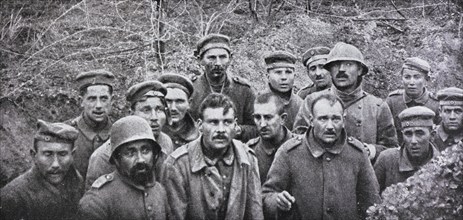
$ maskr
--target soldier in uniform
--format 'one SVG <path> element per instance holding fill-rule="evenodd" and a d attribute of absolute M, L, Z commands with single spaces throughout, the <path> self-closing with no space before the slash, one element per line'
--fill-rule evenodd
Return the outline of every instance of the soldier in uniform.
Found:
<path fill-rule="evenodd" d="M 112 73 L 104 70 L 95 70 L 81 73 L 76 77 L 76 83 L 79 89 L 80 94 L 81 106 L 83 110 L 82 114 L 76 118 L 65 122 L 73 126 L 79 131 L 79 135 L 75 143 L 75 151 L 74 158 L 76 167 L 85 180 L 87 171 L 89 158 L 94 151 L 109 139 L 110 130 L 112 123 L 109 117 L 111 111 L 114 76 Z"/>
<path fill-rule="evenodd" d="M 328 70 L 323 67 L 325 63 L 330 50 L 328 47 L 315 47 L 309 49 L 303 54 L 302 61 L 303 65 L 307 68 L 307 72 L 310 79 L 313 83 L 306 86 L 299 90 L 297 94 L 303 99 L 312 93 L 330 88 L 332 84 L 331 76 Z"/>
<path fill-rule="evenodd" d="M 255 97 L 250 85 L 247 81 L 239 77 L 228 74 L 227 70 L 232 58 L 232 53 L 230 47 L 230 40 L 228 36 L 217 34 L 209 34 L 198 41 L 195 55 L 204 71 L 202 75 L 198 77 L 194 76 L 192 78 L 194 89 L 191 99 L 191 113 L 194 119 L 200 118 L 199 107 L 202 101 L 211 93 L 220 93 L 229 96 L 236 106 L 236 110 L 235 114 L 237 118 L 237 138 L 243 141 L 247 141 L 251 138 L 257 137 L 257 131 L 252 118 L 252 107 Z"/>
<path fill-rule="evenodd" d="M 165 189 L 156 179 L 152 169 L 156 169 L 154 165 L 160 153 L 161 148 L 155 140 L 152 132 L 152 128 L 145 119 L 137 116 L 127 116 L 115 122 L 111 130 L 111 155 L 109 161 L 117 167 L 114 172 L 99 177 L 92 185 L 91 189 L 87 191 L 79 203 L 79 217 L 82 219 L 94 219 L 121 220 L 130 219 L 134 220 L 139 219 L 167 219 L 167 208 L 168 208 Z"/>
<path fill-rule="evenodd" d="M 76 216 L 78 203 L 83 194 L 83 179 L 73 165 L 73 158 L 74 142 L 77 138 L 78 132 L 74 127 L 61 123 L 49 123 L 38 119 L 38 129 L 35 135 L 33 147 L 30 152 L 34 164 L 32 168 L 12 181 L 1 189 L 1 196 L 0 219 L 7 220 L 12 219 L 72 219 Z"/>
<path fill-rule="evenodd" d="M 379 186 L 372 166 L 362 143 L 354 138 L 348 137 L 344 128 L 345 123 L 343 103 L 336 96 L 330 93 L 318 93 L 311 104 L 310 126 L 305 135 L 293 138 L 284 143 L 277 152 L 263 187 L 264 212 L 267 219 L 363 219 L 366 215 L 366 211 L 368 207 L 380 201 L 379 192 Z"/>
<path fill-rule="evenodd" d="M 282 100 L 284 112 L 287 114 L 285 122 L 285 126 L 289 129 L 292 130 L 295 118 L 298 111 L 303 102 L 301 98 L 294 93 L 293 89 L 295 73 L 295 67 L 296 57 L 290 53 L 283 51 L 278 51 L 268 54 L 264 59 L 266 64 L 268 81 L 269 86 L 268 90 L 262 93 L 271 93 L 277 96 Z"/>
<path fill-rule="evenodd" d="M 426 89 L 429 78 L 430 66 L 428 62 L 417 57 L 414 57 L 406 59 L 402 67 L 401 72 L 403 87 L 405 89 L 396 90 L 390 93 L 386 100 L 386 102 L 391 110 L 394 120 L 399 142 L 400 145 L 402 142 L 402 134 L 400 126 L 400 122 L 398 116 L 404 109 L 415 106 L 424 106 L 434 111 L 436 116 L 434 123 L 439 123 L 438 114 L 438 109 L 439 105 L 436 97 Z"/>
<path fill-rule="evenodd" d="M 186 77 L 176 74 L 163 74 L 159 79 L 167 88 L 167 93 L 165 98 L 170 112 L 170 123 L 164 126 L 163 130 L 172 140 L 174 144 L 174 150 L 181 146 L 198 138 L 200 134 L 195 122 L 189 112 L 190 108 L 191 96 L 194 90 L 192 82 Z"/>
<path fill-rule="evenodd" d="M 258 95 L 254 103 L 254 121 L 259 132 L 259 137 L 252 139 L 246 144 L 255 151 L 258 161 L 261 184 L 265 183 L 268 171 L 274 159 L 276 151 L 285 142 L 294 136 L 288 128 L 284 126 L 287 115 L 282 107 L 284 106 L 280 98 L 270 93 L 263 93 L 265 94 Z"/>
<path fill-rule="evenodd" d="M 129 88 L 126 98 L 127 102 L 130 103 L 130 110 L 131 114 L 144 118 L 150 125 L 155 139 L 161 147 L 161 153 L 155 165 L 157 169 L 154 169 L 156 177 L 160 177 L 161 168 L 164 161 L 169 154 L 173 152 L 173 144 L 171 138 L 166 134 L 162 132 L 162 130 L 166 123 L 168 115 L 167 105 L 164 98 L 167 92 L 166 87 L 158 81 L 152 80 L 136 84 Z M 108 161 L 111 155 L 111 142 L 108 140 L 90 156 L 89 165 L 87 174 L 86 189 L 88 190 L 94 181 L 99 177 L 114 171 L 116 167 Z"/>
<path fill-rule="evenodd" d="M 437 127 L 435 131 L 435 136 L 433 141 L 440 152 L 446 148 L 455 145 L 463 139 L 463 90 L 455 87 L 450 88 L 442 89 L 437 93 L 437 97 L 440 105 L 439 110 L 442 121 Z"/>
<path fill-rule="evenodd" d="M 438 156 L 439 152 L 431 142 L 433 126 L 433 118 L 435 117 L 435 113 L 427 107 L 419 106 L 404 109 L 399 115 L 399 119 L 402 126 L 403 140 L 403 145 L 399 148 L 393 148 L 383 151 L 379 156 L 377 161 L 374 166 L 375 171 L 380 187 L 381 192 L 390 185 L 405 181 L 409 177 L 413 175 L 420 167 L 427 163 L 433 158 Z"/>
<path fill-rule="evenodd" d="M 167 192 L 170 212 L 168 218 L 177 220 L 188 219 L 209 219 L 213 220 L 226 219 L 263 219 L 261 191 L 257 161 L 253 151 L 240 141 L 233 139 L 235 131 L 236 122 L 235 107 L 230 98 L 221 94 L 214 93 L 206 97 L 199 109 L 200 116 L 198 120 L 199 128 L 202 134 L 199 138 L 177 149 L 169 156 L 164 165 L 163 182 Z"/>
<path fill-rule="evenodd" d="M 359 49 L 352 45 L 340 42 L 336 44 L 329 54 L 324 68 L 328 69 L 331 75 L 334 86 L 330 89 L 324 90 L 316 93 L 332 93 L 341 99 L 345 107 L 346 114 L 345 123 L 347 134 L 363 142 L 368 150 L 370 159 L 374 161 L 381 151 L 388 147 L 396 147 L 398 143 L 392 115 L 388 105 L 381 99 L 363 91 L 362 86 L 363 76 L 368 73 L 368 68 L 365 63 L 363 56 Z M 313 96 L 309 94 L 306 98 L 297 116 L 293 130 L 304 131 L 304 127 L 308 126 L 310 111 L 309 107 Z"/>

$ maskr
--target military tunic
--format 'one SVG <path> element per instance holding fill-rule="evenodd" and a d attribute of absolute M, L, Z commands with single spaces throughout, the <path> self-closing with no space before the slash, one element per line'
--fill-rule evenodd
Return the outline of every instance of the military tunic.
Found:
<path fill-rule="evenodd" d="M 173 145 L 174 150 L 185 144 L 190 142 L 198 138 L 200 134 L 195 122 L 189 113 L 186 113 L 184 119 L 185 123 L 182 127 L 177 130 L 173 130 L 171 126 L 167 124 L 163 126 L 163 132 L 166 134 L 172 139 L 174 146 Z"/>
<path fill-rule="evenodd" d="M 374 168 L 380 187 L 381 192 L 389 186 L 396 183 L 403 182 L 415 173 L 421 167 L 416 167 L 412 165 L 408 157 L 404 147 L 400 148 L 396 148 L 388 149 L 382 152 L 375 163 Z M 432 159 L 440 155 L 439 151 L 431 143 L 430 147 L 431 149 L 431 154 L 427 161 L 429 162 Z"/>
<path fill-rule="evenodd" d="M 433 138 L 433 142 L 437 149 L 441 152 L 447 148 L 453 146 L 457 145 L 462 139 L 463 141 L 463 133 L 458 134 L 460 135 L 452 136 L 450 135 L 445 132 L 442 126 L 443 125 L 438 125 L 435 130 L 435 134 Z"/>
<path fill-rule="evenodd" d="M 253 104 L 255 99 L 255 95 L 247 81 L 239 77 L 235 77 L 227 76 L 222 89 L 221 93 L 230 97 L 234 103 L 237 111 L 235 114 L 238 123 L 242 129 L 240 140 L 245 141 L 258 136 L 256 128 L 253 119 Z M 194 76 L 190 79 L 193 81 L 194 91 L 191 97 L 192 101 L 190 106 L 191 108 L 191 114 L 194 119 L 199 119 L 199 108 L 201 103 L 207 96 L 213 92 L 204 73 L 200 77 Z"/>
<path fill-rule="evenodd" d="M 315 141 L 312 130 L 310 130 L 303 136 L 298 136 L 289 140 L 279 148 L 276 154 L 275 159 L 269 171 L 267 180 L 263 186 L 264 211 L 267 218 L 272 219 L 278 217 L 278 219 L 358 219 L 364 217 L 368 207 L 380 201 L 379 192 L 379 186 L 375 176 L 374 171 L 361 142 L 351 137 L 346 138 L 345 131 L 336 145 L 330 148 L 325 148 Z M 295 197 L 295 203 L 289 211 L 282 211 L 277 206 L 277 194 L 285 190 Z"/>
<path fill-rule="evenodd" d="M 219 219 L 220 210 L 220 205 L 224 203 L 224 193 L 226 193 L 222 187 L 229 177 L 220 175 L 220 172 L 216 166 L 209 165 L 202 151 L 201 141 L 201 137 L 179 148 L 171 154 L 165 162 L 163 176 L 163 183 L 166 189 L 170 206 L 169 218 L 177 220 L 188 219 Z M 257 164 L 257 160 L 252 150 L 239 141 L 233 140 L 231 147 L 234 152 L 234 158 L 232 164 L 233 168 L 231 180 L 231 184 L 226 202 L 226 211 L 225 218 L 220 218 L 229 220 L 242 219 L 263 219 L 261 191 Z"/>
<path fill-rule="evenodd" d="M 306 86 L 300 89 L 297 93 L 298 96 L 303 100 L 309 95 L 315 92 L 321 91 L 324 90 L 324 89 L 317 88 L 314 83 L 313 84 Z M 330 88 L 329 86 L 325 88 L 326 89 Z"/>
<path fill-rule="evenodd" d="M 345 127 L 348 135 L 353 137 L 365 143 L 372 144 L 376 146 L 376 157 L 387 147 L 394 147 L 398 145 L 397 136 L 391 112 L 386 102 L 362 90 L 360 85 L 352 94 L 343 94 L 334 87 L 328 90 L 324 90 L 314 94 L 307 96 L 296 117 L 295 125 L 293 130 L 303 130 L 299 127 L 307 127 L 309 123 L 310 107 L 310 103 L 316 95 L 325 92 L 330 92 L 339 97 L 343 101 L 345 108 Z"/>
<path fill-rule="evenodd" d="M 74 157 L 74 164 L 77 169 L 82 175 L 85 181 L 90 156 L 91 156 L 94 151 L 109 139 L 110 135 L 110 131 L 112 124 L 111 120 L 108 117 L 106 125 L 98 128 L 90 122 L 90 120 L 85 119 L 83 115 L 82 115 L 74 119 L 64 122 L 79 130 L 79 135 L 77 139 L 74 143 L 75 148 Z"/>
<path fill-rule="evenodd" d="M 167 208 L 168 208 L 165 190 L 159 182 L 155 181 L 144 187 L 133 183 L 129 178 L 121 175 L 118 171 L 99 177 L 93 184 L 91 190 L 84 195 L 79 204 L 79 217 L 83 220 L 91 219 L 123 220 L 132 219 L 130 220 L 145 219 L 167 219 Z"/>
<path fill-rule="evenodd" d="M 434 122 L 436 124 L 440 123 L 439 114 L 439 103 L 437 99 L 433 94 L 426 90 L 424 92 L 420 97 L 416 99 L 412 99 L 408 96 L 406 94 L 404 90 L 396 90 L 391 92 L 386 99 L 386 102 L 388 105 L 394 118 L 394 122 L 396 130 L 398 136 L 399 144 L 403 144 L 403 139 L 401 129 L 401 125 L 398 116 L 401 112 L 407 108 L 418 106 L 423 106 L 427 107 L 433 111 L 436 115 Z"/>
<path fill-rule="evenodd" d="M 77 212 L 78 203 L 84 192 L 83 185 L 83 180 L 80 174 L 72 166 L 62 183 L 57 186 L 51 184 L 42 176 L 38 169 L 34 166 L 29 170 L 6 185 L 1 191 L 1 206 L 0 219 L 6 220 L 11 219 L 48 219 L 52 220 L 59 219 L 75 219 Z"/>
<path fill-rule="evenodd" d="M 275 95 L 280 98 L 283 103 L 283 107 L 284 111 L 287 115 L 287 117 L 285 121 L 285 125 L 288 129 L 293 130 L 293 125 L 297 114 L 300 108 L 303 103 L 303 100 L 298 96 L 291 91 L 290 93 L 290 97 L 289 99 L 285 99 L 280 92 L 278 92 L 270 88 L 269 89 L 264 91 L 263 94 L 267 93 L 271 93 Z"/>
<path fill-rule="evenodd" d="M 101 176 L 112 172 L 116 169 L 115 165 L 111 164 L 109 161 L 111 154 L 111 145 L 110 140 L 108 140 L 92 154 L 89 160 L 89 165 L 87 174 L 87 178 L 85 182 L 85 189 L 88 190 L 95 180 Z M 163 163 L 169 154 L 173 152 L 173 144 L 171 139 L 167 135 L 162 132 L 161 131 L 157 139 L 158 144 L 162 147 L 160 156 L 156 160 L 154 169 L 155 175 L 159 180 L 160 177 Z"/>
<path fill-rule="evenodd" d="M 258 161 L 259 171 L 261 183 L 262 186 L 265 181 L 266 181 L 268 172 L 273 161 L 274 160 L 276 151 L 278 150 L 281 145 L 275 146 L 274 145 L 276 144 L 270 143 L 272 144 L 271 148 L 267 147 L 261 137 L 257 137 L 248 141 L 247 145 L 254 150 Z M 285 135 L 281 143 L 282 144 L 284 143 L 291 138 L 295 136 L 289 129 L 285 127 L 284 129 Z"/>

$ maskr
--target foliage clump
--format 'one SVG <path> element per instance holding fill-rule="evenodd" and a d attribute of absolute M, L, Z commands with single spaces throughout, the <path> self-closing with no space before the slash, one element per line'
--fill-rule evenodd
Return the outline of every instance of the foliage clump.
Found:
<path fill-rule="evenodd" d="M 411 177 L 404 182 L 393 185 L 387 188 L 382 195 L 382 203 L 370 207 L 367 211 L 370 220 L 375 219 L 460 219 L 463 214 L 463 142 L 458 145 L 448 148 L 438 157 L 427 164 Z"/>

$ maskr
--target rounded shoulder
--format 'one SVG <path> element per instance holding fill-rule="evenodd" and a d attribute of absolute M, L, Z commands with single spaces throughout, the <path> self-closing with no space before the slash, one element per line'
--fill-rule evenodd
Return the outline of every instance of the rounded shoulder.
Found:
<path fill-rule="evenodd" d="M 363 143 L 357 139 L 353 137 L 348 137 L 347 140 L 348 145 L 352 147 L 356 150 L 360 152 L 365 153 L 365 149 L 364 149 L 365 147 Z"/>
<path fill-rule="evenodd" d="M 380 153 L 379 157 L 386 158 L 392 158 L 399 157 L 400 155 L 400 148 L 389 148 L 385 150 Z M 378 159 L 379 161 L 379 158 Z"/>
<path fill-rule="evenodd" d="M 301 135 L 293 135 L 295 136 L 285 142 L 280 148 L 278 151 L 289 152 L 293 150 L 299 148 L 297 147 L 302 146 L 302 144 L 303 134 Z"/>
<path fill-rule="evenodd" d="M 184 156 L 187 156 L 188 152 L 188 146 L 189 146 L 191 142 L 190 143 L 183 145 L 175 150 L 170 154 L 170 157 L 174 159 L 174 160 L 178 160 L 180 158 Z"/>
<path fill-rule="evenodd" d="M 437 95 L 435 93 L 431 92 L 429 92 L 429 98 L 437 102 L 438 102 Z"/>
<path fill-rule="evenodd" d="M 81 117 L 82 116 L 78 116 L 78 117 L 64 121 L 63 123 L 67 124 L 74 127 L 77 127 L 77 124 Z"/>
<path fill-rule="evenodd" d="M 106 186 L 114 180 L 114 173 L 109 173 L 111 174 L 107 174 L 103 175 L 96 179 L 92 185 L 92 189 L 100 189 L 104 187 L 106 184 Z"/>
<path fill-rule="evenodd" d="M 251 88 L 251 85 L 249 81 L 248 80 L 241 77 L 235 76 L 233 76 L 232 79 L 234 82 L 240 85 L 245 86 Z"/>
<path fill-rule="evenodd" d="M 251 139 L 245 144 L 247 145 L 251 148 L 253 148 L 259 143 L 260 139 L 260 137 L 256 137 L 256 138 Z"/>
<path fill-rule="evenodd" d="M 365 102 L 366 101 L 370 104 L 374 104 L 378 106 L 380 106 L 384 103 L 385 104 L 387 103 L 382 99 L 371 94 L 366 92 L 364 92 L 366 96 Z"/>
<path fill-rule="evenodd" d="M 403 95 L 404 91 L 403 89 L 397 89 L 399 90 L 395 90 L 389 93 L 388 96 L 389 97 L 394 97 Z"/>

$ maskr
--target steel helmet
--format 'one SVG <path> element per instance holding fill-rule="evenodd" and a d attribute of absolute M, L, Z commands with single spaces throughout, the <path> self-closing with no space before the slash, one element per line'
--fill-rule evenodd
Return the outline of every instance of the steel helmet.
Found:
<path fill-rule="evenodd" d="M 368 68 L 365 62 L 363 55 L 359 49 L 353 45 L 342 42 L 338 42 L 333 48 L 328 55 L 327 60 L 327 61 L 324 66 L 325 69 L 329 69 L 329 68 L 334 62 L 341 61 L 354 61 L 358 62 L 364 67 L 363 71 L 361 75 L 363 75 L 367 74 L 369 69 Z"/>
<path fill-rule="evenodd" d="M 153 152 L 160 152 L 161 148 L 159 144 L 156 141 L 152 132 L 151 128 L 146 120 L 138 116 L 127 116 L 120 119 L 113 124 L 111 130 L 110 142 L 111 146 L 110 163 L 113 163 L 114 152 L 121 146 L 124 144 L 138 140 L 150 140 L 153 144 Z"/>

